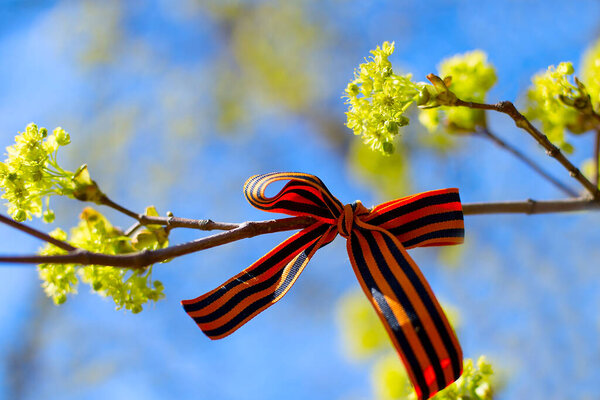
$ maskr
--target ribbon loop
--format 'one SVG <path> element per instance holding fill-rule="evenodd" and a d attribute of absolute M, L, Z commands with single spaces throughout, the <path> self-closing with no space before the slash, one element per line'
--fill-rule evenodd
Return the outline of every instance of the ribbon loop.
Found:
<path fill-rule="evenodd" d="M 344 205 L 332 195 L 320 179 L 312 175 L 300 173 L 271 173 L 251 177 L 244 186 L 245 196 L 252 205 L 264 211 L 315 217 L 315 223 L 290 237 L 253 264 L 217 288 L 195 299 L 182 301 L 185 310 L 210 339 L 219 339 L 227 336 L 284 296 L 294 283 L 314 253 L 332 241 L 338 233 L 347 240 L 347 248 L 352 267 L 364 292 L 380 318 L 402 360 L 419 399 L 427 399 L 456 380 L 462 374 L 462 352 L 456 336 L 435 296 L 417 265 L 407 253 L 405 248 L 458 244 L 463 242 L 464 232 L 462 208 L 457 189 L 442 189 L 397 199 L 377 206 L 370 210 L 363 206 L 360 201 Z M 289 181 L 278 194 L 272 197 L 264 196 L 267 185 L 280 180 Z"/>

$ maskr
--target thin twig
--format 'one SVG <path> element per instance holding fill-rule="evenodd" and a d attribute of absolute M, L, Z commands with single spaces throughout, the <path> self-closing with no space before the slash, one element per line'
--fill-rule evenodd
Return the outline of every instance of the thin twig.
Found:
<path fill-rule="evenodd" d="M 100 203 L 123 213 L 138 221 L 139 225 L 158 225 L 167 226 L 169 229 L 181 227 L 208 231 L 213 230 L 229 230 L 234 229 L 240 226 L 240 224 L 216 222 L 209 219 L 193 219 L 176 217 L 172 216 L 168 217 L 150 216 L 136 213 L 116 203 L 106 196 L 102 196 Z M 132 229 L 134 231 L 140 227 L 135 224 L 126 231 L 128 232 Z"/>
<path fill-rule="evenodd" d="M 56 239 L 49 235 L 34 228 L 32 228 L 5 216 L 0 213 L 0 222 L 10 226 L 27 234 L 52 244 L 64 250 L 68 251 L 72 251 L 77 249 L 69 244 L 60 240 Z"/>
<path fill-rule="evenodd" d="M 138 229 L 142 227 L 142 224 L 138 223 L 140 222 L 136 222 L 128 228 L 123 234 L 128 237 L 132 235 Z"/>
<path fill-rule="evenodd" d="M 144 268 L 149 265 L 169 259 L 263 234 L 300 229 L 310 226 L 315 220 L 309 217 L 292 217 L 283 219 L 249 222 L 238 224 L 227 224 L 214 222 L 217 226 L 236 225 L 233 229 L 189 242 L 157 250 L 115 255 L 94 253 L 81 249 L 73 249 L 68 254 L 43 256 L 37 255 L 11 256 L 0 256 L 0 263 L 21 263 L 28 264 L 53 263 L 87 265 L 100 265 L 130 268 Z M 529 214 L 536 214 L 562 212 L 569 212 L 600 209 L 600 202 L 586 198 L 545 201 L 528 200 L 523 201 L 488 203 L 468 203 L 463 205 L 463 215 L 500 214 L 504 213 Z"/>
<path fill-rule="evenodd" d="M 112 208 L 139 221 L 142 215 L 134 212 L 116 203 L 109 198 L 105 195 L 101 195 L 103 196 L 100 199 L 100 204 L 102 204 Z"/>
<path fill-rule="evenodd" d="M 582 184 L 595 199 L 600 198 L 600 192 L 597 187 L 584 176 L 578 168 L 573 165 L 555 145 L 551 143 L 547 137 L 531 124 L 532 123 L 518 111 L 512 102 L 508 101 L 502 101 L 496 104 L 486 104 L 460 100 L 457 98 L 453 105 L 458 106 L 462 106 L 477 109 L 490 110 L 500 112 L 505 114 L 512 118 L 517 127 L 521 128 L 527 131 L 541 146 L 545 148 L 548 155 L 556 159 L 566 168 L 570 175 Z"/>
<path fill-rule="evenodd" d="M 515 156 L 563 192 L 568 195 L 575 198 L 580 195 L 572 189 L 552 176 L 534 162 L 523 153 L 516 148 L 509 144 L 485 127 L 475 132 L 491 140 L 499 146 Z"/>

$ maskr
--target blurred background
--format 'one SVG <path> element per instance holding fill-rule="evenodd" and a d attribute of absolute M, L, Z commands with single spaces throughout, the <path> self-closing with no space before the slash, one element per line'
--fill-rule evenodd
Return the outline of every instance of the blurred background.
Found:
<path fill-rule="evenodd" d="M 600 34 L 600 4 L 595 1 L 511 1 L 499 2 L 292 0 L 75 1 L 3 0 L 0 5 L 0 147 L 8 146 L 30 121 L 50 129 L 60 125 L 71 133 L 72 143 L 61 153 L 61 165 L 72 170 L 87 162 L 91 175 L 112 199 L 140 212 L 149 204 L 178 216 L 232 222 L 272 218 L 247 204 L 240 190 L 250 175 L 274 171 L 304 171 L 318 175 L 344 203 L 360 198 L 366 206 L 418 191 L 459 186 L 463 202 L 563 198 L 562 194 L 500 149 L 478 137 L 427 132 L 416 120 L 403 132 L 396 156 L 385 158 L 371 151 L 345 127 L 343 90 L 368 52 L 384 41 L 395 41 L 394 67 L 397 72 L 410 72 L 420 82 L 446 57 L 474 49 L 484 50 L 497 70 L 498 82 L 488 96 L 490 102 L 514 99 L 518 106 L 533 74 L 563 60 L 579 64 L 584 51 Z M 353 358 L 345 347 L 339 320 L 340 298 L 359 289 L 341 238 L 318 252 L 287 297 L 225 340 L 210 342 L 183 311 L 178 301 L 198 296 L 222 283 L 290 235 L 283 233 L 241 241 L 155 266 L 154 276 L 165 284 L 166 298 L 136 315 L 115 310 L 112 301 L 90 294 L 86 286 L 59 308 L 44 296 L 34 267 L 4 265 L 0 269 L 0 399 L 8 399 L 308 399 L 373 399 L 372 362 Z M 454 250 L 418 249 L 411 251 L 440 300 L 458 314 L 458 334 L 467 358 L 487 354 L 504 382 L 497 399 L 597 399 L 600 379 L 600 290 L 598 212 L 560 215 L 466 216 L 466 244 Z M 490 125 L 497 134 L 517 145 L 565 182 L 568 176 L 504 115 L 488 115 Z M 7 228 L 0 228 L 0 253 L 34 253 L 42 244 Z M 84 204 L 53 198 L 57 219 L 51 226 L 32 223 L 45 231 L 73 226 Z M 574 138 L 576 165 L 591 155 L 592 138 L 584 135 Z M 174 230 L 171 237 L 173 244 L 201 237 L 203 232 Z M 107 209 L 101 209 L 115 225 L 127 227 L 132 221 Z"/>

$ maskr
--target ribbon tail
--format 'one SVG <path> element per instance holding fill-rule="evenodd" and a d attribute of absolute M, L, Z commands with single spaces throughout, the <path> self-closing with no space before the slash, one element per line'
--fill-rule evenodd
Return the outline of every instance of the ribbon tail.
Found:
<path fill-rule="evenodd" d="M 348 238 L 347 247 L 352 266 L 364 292 L 377 312 L 402 360 L 419 399 L 427 399 L 455 381 L 462 374 L 462 352 L 455 334 L 439 304 L 419 269 L 396 237 L 384 229 L 368 229 L 355 226 Z"/>
<path fill-rule="evenodd" d="M 253 264 L 217 288 L 203 295 L 191 300 L 183 300 L 182 304 L 185 310 L 194 320 L 203 332 L 211 339 L 221 339 L 231 334 L 251 319 L 283 297 L 295 282 L 316 250 L 332 241 L 335 237 L 336 233 L 329 224 L 318 222 L 293 235 L 266 254 Z"/>

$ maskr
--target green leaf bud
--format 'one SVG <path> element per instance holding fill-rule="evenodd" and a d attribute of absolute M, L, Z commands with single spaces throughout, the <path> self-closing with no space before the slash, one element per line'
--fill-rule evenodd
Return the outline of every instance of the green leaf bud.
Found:
<path fill-rule="evenodd" d="M 159 216 L 159 215 L 158 211 L 157 211 L 155 206 L 147 206 L 145 210 L 145 215 L 150 216 Z"/>
<path fill-rule="evenodd" d="M 428 103 L 431 97 L 429 91 L 426 86 L 425 86 L 420 89 L 419 94 L 417 98 L 417 102 L 416 102 L 418 106 L 422 106 Z"/>
<path fill-rule="evenodd" d="M 426 86 L 431 96 L 428 103 L 419 107 L 421 111 L 419 119 L 429 131 L 435 131 L 442 122 L 449 132 L 473 132 L 479 126 L 485 126 L 484 111 L 465 108 L 459 108 L 454 106 L 458 97 L 465 101 L 484 102 L 487 93 L 495 83 L 497 79 L 495 69 L 487 60 L 487 55 L 478 49 L 470 52 L 459 54 L 444 60 L 439 64 L 437 76 L 432 74 L 428 77 L 435 87 Z M 441 105 L 451 107 L 443 107 L 436 110 L 424 111 Z"/>
<path fill-rule="evenodd" d="M 432 84 L 438 92 L 446 92 L 448 89 L 444 80 L 438 76 L 430 73 L 426 77 Z"/>
<path fill-rule="evenodd" d="M 105 195 L 99 188 L 95 181 L 92 180 L 89 174 L 86 163 L 78 168 L 71 180 L 74 186 L 71 193 L 72 197 L 81 201 L 86 201 L 100 204 Z"/>

